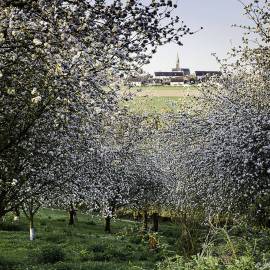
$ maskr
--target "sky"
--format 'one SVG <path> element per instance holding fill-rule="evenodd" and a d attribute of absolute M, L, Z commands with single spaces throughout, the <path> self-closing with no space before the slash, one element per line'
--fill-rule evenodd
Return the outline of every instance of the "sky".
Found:
<path fill-rule="evenodd" d="M 203 27 L 204 29 L 196 33 L 196 34 L 185 37 L 182 41 L 184 45 L 180 46 L 172 43 L 159 47 L 150 64 L 144 67 L 144 70 L 152 74 L 156 71 L 170 71 L 175 66 L 177 53 L 179 54 L 180 62 L 180 67 L 185 68 L 190 68 L 193 73 L 196 70 L 218 70 L 219 67 L 216 60 L 211 54 L 216 53 L 219 58 L 225 57 L 231 47 L 241 44 L 242 30 L 231 25 L 234 24 L 248 24 L 248 20 L 243 14 L 243 7 L 238 0 L 178 0 L 178 7 L 174 14 L 179 16 L 192 30 L 197 30 Z"/>

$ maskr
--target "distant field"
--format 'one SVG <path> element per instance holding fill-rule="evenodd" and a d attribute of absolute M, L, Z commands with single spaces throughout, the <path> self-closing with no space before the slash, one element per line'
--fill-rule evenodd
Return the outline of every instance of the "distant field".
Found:
<path fill-rule="evenodd" d="M 128 102 L 125 104 L 132 112 L 145 113 L 165 113 L 182 111 L 184 106 L 191 102 L 192 102 L 192 98 L 186 97 L 180 97 L 152 96 L 154 97 L 148 96 L 150 97 L 136 97 L 132 100 Z"/>
<path fill-rule="evenodd" d="M 199 92 L 198 87 L 194 86 L 149 86 L 143 87 L 135 87 L 130 90 L 135 92 L 139 90 L 139 92 L 135 95 L 142 96 L 161 97 L 179 97 L 198 96 Z"/>
<path fill-rule="evenodd" d="M 189 86 L 186 87 L 182 86 L 151 86 L 147 87 L 135 87 L 130 90 L 136 95 L 132 100 L 124 104 L 132 111 L 140 113 L 163 113 L 176 112 L 183 111 L 186 106 L 190 106 L 193 102 L 195 105 L 194 97 L 199 96 L 199 91 L 197 87 Z M 136 91 L 140 90 L 140 92 Z"/>

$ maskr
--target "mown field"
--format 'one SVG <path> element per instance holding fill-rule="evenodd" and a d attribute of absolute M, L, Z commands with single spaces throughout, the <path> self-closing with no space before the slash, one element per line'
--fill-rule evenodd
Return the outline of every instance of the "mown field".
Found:
<path fill-rule="evenodd" d="M 158 114 L 175 112 L 182 111 L 188 106 L 193 106 L 196 102 L 195 98 L 199 96 L 199 91 L 197 87 L 193 86 L 186 86 L 188 87 L 180 86 L 150 86 L 146 87 L 135 87 L 131 89 L 135 96 L 132 100 L 125 103 L 125 104 L 131 111 L 141 113 L 154 113 Z"/>
<path fill-rule="evenodd" d="M 135 89 L 139 89 L 142 91 L 137 94 L 140 96 L 148 95 L 149 96 L 159 96 L 168 97 L 175 96 L 180 97 L 195 96 L 199 95 L 199 90 L 198 86 L 193 86 L 189 85 L 183 86 L 148 86 L 138 87 L 134 87 Z"/>

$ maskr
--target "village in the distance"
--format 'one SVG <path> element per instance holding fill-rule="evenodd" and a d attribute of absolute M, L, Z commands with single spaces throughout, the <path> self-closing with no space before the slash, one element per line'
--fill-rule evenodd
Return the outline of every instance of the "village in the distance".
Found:
<path fill-rule="evenodd" d="M 164 86 L 168 85 L 173 86 L 190 85 L 202 82 L 206 77 L 215 75 L 217 76 L 221 75 L 221 71 L 196 71 L 192 74 L 189 68 L 184 68 L 180 67 L 179 55 L 177 54 L 176 62 L 176 66 L 170 71 L 158 71 L 154 72 L 154 76 L 148 73 L 141 73 L 141 74 L 129 77 L 128 80 L 129 85 L 134 86 Z"/>

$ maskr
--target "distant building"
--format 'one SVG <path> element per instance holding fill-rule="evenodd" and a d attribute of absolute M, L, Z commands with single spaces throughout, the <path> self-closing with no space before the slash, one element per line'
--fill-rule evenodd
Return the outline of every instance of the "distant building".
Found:
<path fill-rule="evenodd" d="M 185 83 L 189 83 L 190 81 L 190 69 L 188 68 L 181 68 L 180 65 L 179 55 L 177 53 L 176 64 L 175 68 L 171 69 L 173 70 L 168 72 L 167 71 L 163 71 L 155 72 L 155 78 L 161 79 L 162 80 L 162 84 L 167 85 L 173 85 L 171 86 L 181 85 Z"/>
<path fill-rule="evenodd" d="M 221 76 L 221 72 L 217 71 L 195 71 L 195 75 L 198 81 L 200 81 L 204 79 L 205 77 L 210 76 Z"/>
<path fill-rule="evenodd" d="M 174 71 L 170 72 L 155 72 L 155 76 L 156 78 L 165 79 L 169 78 L 170 80 L 173 77 L 177 77 L 184 76 L 184 73 L 181 71 Z"/>
<path fill-rule="evenodd" d="M 183 80 L 184 76 L 184 73 L 181 71 L 173 71 L 171 72 L 155 72 L 155 78 L 158 79 L 162 80 L 162 84 L 165 85 L 170 85 L 171 82 L 173 78 L 182 78 Z"/>
<path fill-rule="evenodd" d="M 159 86 L 163 85 L 163 80 L 159 78 L 151 78 L 150 80 L 149 78 L 148 85 L 153 86 Z"/>
<path fill-rule="evenodd" d="M 154 72 L 154 78 L 153 78 L 146 83 L 146 84 L 157 85 L 171 85 L 173 86 L 185 84 L 192 84 L 205 80 L 207 77 L 215 75 L 220 76 L 222 72 L 216 71 L 195 71 L 195 74 L 191 74 L 190 69 L 188 68 L 181 68 L 180 65 L 180 61 L 179 56 L 177 53 L 176 63 L 175 67 L 170 71 L 162 71 Z"/>
<path fill-rule="evenodd" d="M 132 76 L 127 79 L 128 84 L 132 86 L 137 86 L 141 87 L 140 86 L 149 84 L 149 82 L 152 78 L 153 77 L 149 74 L 140 74 L 136 76 Z"/>
<path fill-rule="evenodd" d="M 129 84 L 132 86 L 137 86 L 141 87 L 142 85 L 142 80 L 139 78 L 132 78 L 130 79 L 129 80 Z"/>
<path fill-rule="evenodd" d="M 188 68 L 180 68 L 180 62 L 178 53 L 177 52 L 176 67 L 171 70 L 174 71 L 179 71 L 184 73 L 184 76 L 189 76 L 190 74 L 190 69 Z"/>
<path fill-rule="evenodd" d="M 190 76 L 191 73 L 189 68 L 181 68 L 181 70 L 184 74 L 186 76 Z"/>
<path fill-rule="evenodd" d="M 176 78 L 171 78 L 170 85 L 172 86 L 176 86 L 183 85 L 185 83 L 184 78 L 185 77 L 174 77 Z"/>

